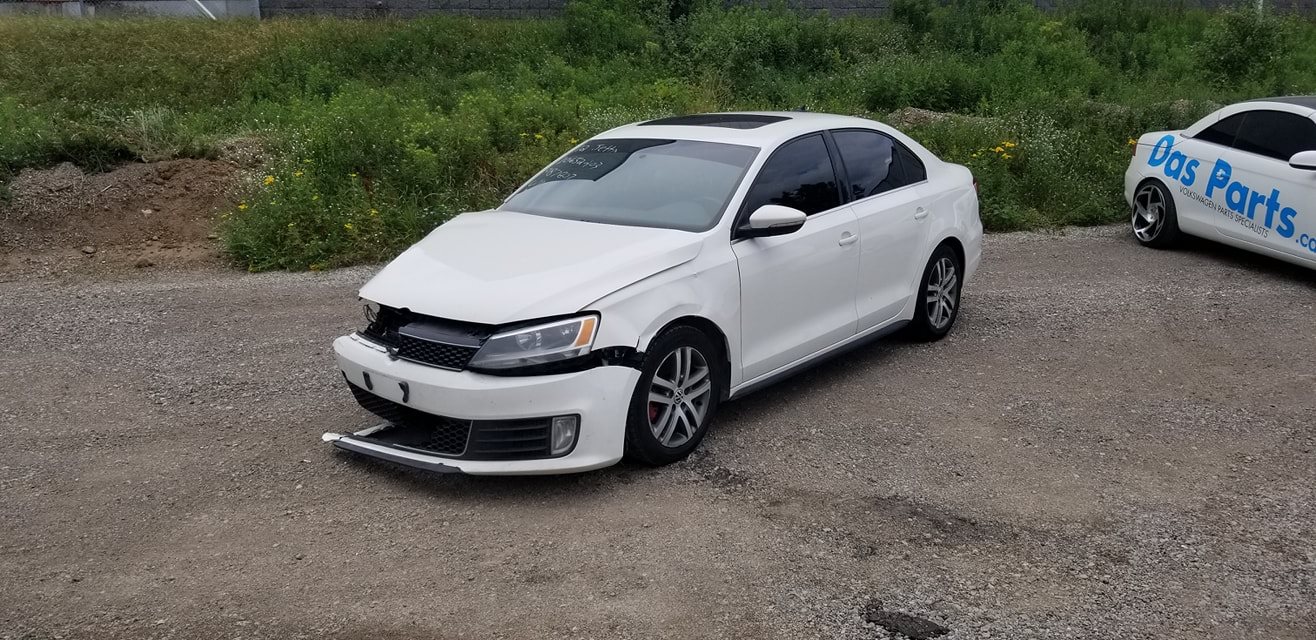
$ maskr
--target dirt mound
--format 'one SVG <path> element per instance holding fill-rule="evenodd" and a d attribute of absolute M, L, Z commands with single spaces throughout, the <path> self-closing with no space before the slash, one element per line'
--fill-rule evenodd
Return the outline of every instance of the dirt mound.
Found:
<path fill-rule="evenodd" d="M 138 267 L 217 260 L 218 250 L 213 227 L 218 212 L 232 207 L 240 169 L 232 162 L 188 159 L 122 166 L 108 173 L 88 174 L 67 162 L 52 169 L 23 171 L 8 185 L 9 201 L 0 201 L 0 254 L 6 254 L 5 264 L 66 262 L 70 256 L 99 265 L 131 264 Z"/>
<path fill-rule="evenodd" d="M 201 242 L 212 232 L 215 212 L 233 205 L 230 195 L 237 180 L 238 168 L 226 162 L 199 160 L 178 160 L 147 164 L 130 164 L 104 174 L 86 174 L 70 163 L 46 170 L 23 170 L 10 185 L 11 201 L 0 207 L 0 249 L 33 250 L 88 246 L 116 246 L 137 244 L 152 240 L 169 243 Z"/>

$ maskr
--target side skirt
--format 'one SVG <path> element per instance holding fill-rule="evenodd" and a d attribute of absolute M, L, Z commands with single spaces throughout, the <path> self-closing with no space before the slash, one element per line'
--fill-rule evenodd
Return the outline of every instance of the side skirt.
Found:
<path fill-rule="evenodd" d="M 778 382 L 832 358 L 843 354 L 895 333 L 907 326 L 911 320 L 898 320 L 854 336 L 816 353 L 745 383 L 733 389 L 729 395 L 730 399 L 740 398 Z"/>

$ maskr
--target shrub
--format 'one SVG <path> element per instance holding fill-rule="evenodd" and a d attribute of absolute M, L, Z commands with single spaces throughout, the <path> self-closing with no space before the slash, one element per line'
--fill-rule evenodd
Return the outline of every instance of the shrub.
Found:
<path fill-rule="evenodd" d="M 780 2 L 727 7 L 721 0 L 575 0 L 558 20 L 477 20 L 459 16 L 365 20 L 321 19 L 210 22 L 156 18 L 76 21 L 13 17 L 0 21 L 0 181 L 19 169 L 70 160 L 91 171 L 127 161 L 212 155 L 215 139 L 257 136 L 272 158 L 241 194 L 244 206 L 225 217 L 223 233 L 233 259 L 251 269 L 324 267 L 387 258 L 457 212 L 494 206 L 532 173 L 580 139 L 627 122 L 698 111 L 798 108 L 863 115 L 914 107 L 962 115 L 912 127 L 909 132 L 947 159 L 971 166 L 982 183 L 984 221 L 994 230 L 1112 221 L 1123 217 L 1121 178 L 1131 137 L 1149 130 L 1181 128 L 1220 104 L 1265 94 L 1316 92 L 1316 26 L 1309 18 L 1185 9 L 1181 0 L 1068 0 L 1058 12 L 1037 12 L 1028 0 L 893 0 L 891 19 L 837 18 L 793 11 Z"/>
<path fill-rule="evenodd" d="M 1206 28 L 1200 45 L 1197 50 L 1199 62 L 1205 75 L 1221 85 L 1241 84 L 1258 85 L 1273 84 L 1290 54 L 1291 42 L 1289 21 L 1270 13 L 1253 10 L 1226 10 L 1214 17 Z"/>

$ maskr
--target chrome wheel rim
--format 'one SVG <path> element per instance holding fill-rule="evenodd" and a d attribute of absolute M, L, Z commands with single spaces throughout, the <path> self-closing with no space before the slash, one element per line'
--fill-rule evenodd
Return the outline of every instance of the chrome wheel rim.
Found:
<path fill-rule="evenodd" d="M 943 257 L 934 264 L 928 279 L 926 294 L 926 304 L 927 316 L 931 325 L 934 329 L 941 330 L 948 326 L 952 319 L 958 302 L 958 276 L 955 263 L 948 257 Z"/>
<path fill-rule="evenodd" d="M 661 445 L 671 448 L 680 447 L 694 437 L 705 418 L 713 390 L 711 371 L 705 358 L 696 348 L 686 346 L 678 348 L 666 356 L 655 371 L 649 392 L 648 411 L 649 425 L 654 436 Z"/>
<path fill-rule="evenodd" d="M 1166 205 L 1162 191 L 1154 185 L 1147 185 L 1140 190 L 1135 197 L 1132 215 L 1132 226 L 1135 236 L 1140 240 L 1146 242 L 1151 241 L 1159 235 L 1164 225 L 1166 209 Z"/>

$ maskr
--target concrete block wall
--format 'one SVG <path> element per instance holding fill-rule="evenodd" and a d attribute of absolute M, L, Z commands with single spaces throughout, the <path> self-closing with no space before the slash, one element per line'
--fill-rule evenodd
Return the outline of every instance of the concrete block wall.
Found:
<path fill-rule="evenodd" d="M 267 17 L 307 14 L 356 15 L 388 15 L 411 16 L 432 13 L 449 13 L 492 18 L 534 18 L 554 15 L 564 7 L 568 0 L 261 0 L 261 15 Z M 824 10 L 834 16 L 877 16 L 885 14 L 892 0 L 787 0 L 792 4 L 806 10 Z M 1316 0 L 1265 0 L 1267 5 L 1274 8 L 1316 12 Z M 1206 7 L 1233 6 L 1238 0 L 1187 0 Z M 1033 0 L 1039 8 L 1050 9 L 1071 0 Z M 750 3 L 764 0 L 725 0 L 731 3 L 737 2 Z"/>
<path fill-rule="evenodd" d="M 528 18 L 549 17 L 560 12 L 569 0 L 203 0 L 208 8 L 221 17 L 253 16 L 270 17 L 306 15 L 335 15 L 349 17 L 393 16 L 408 17 L 439 13 L 454 14 L 485 18 Z M 155 13 L 175 15 L 190 15 L 198 12 L 185 0 L 0 0 L 0 15 L 11 13 L 41 13 L 72 16 L 112 15 L 122 13 Z M 792 4 L 806 10 L 826 11 L 833 16 L 877 16 L 886 14 L 892 0 L 787 0 Z M 1264 0 L 1268 6 L 1278 9 L 1316 13 L 1316 0 Z M 1238 0 L 1186 0 L 1190 3 L 1206 7 L 1232 6 Z M 1039 8 L 1050 9 L 1073 0 L 1033 0 Z M 725 0 L 730 3 L 752 3 L 766 0 Z"/>

